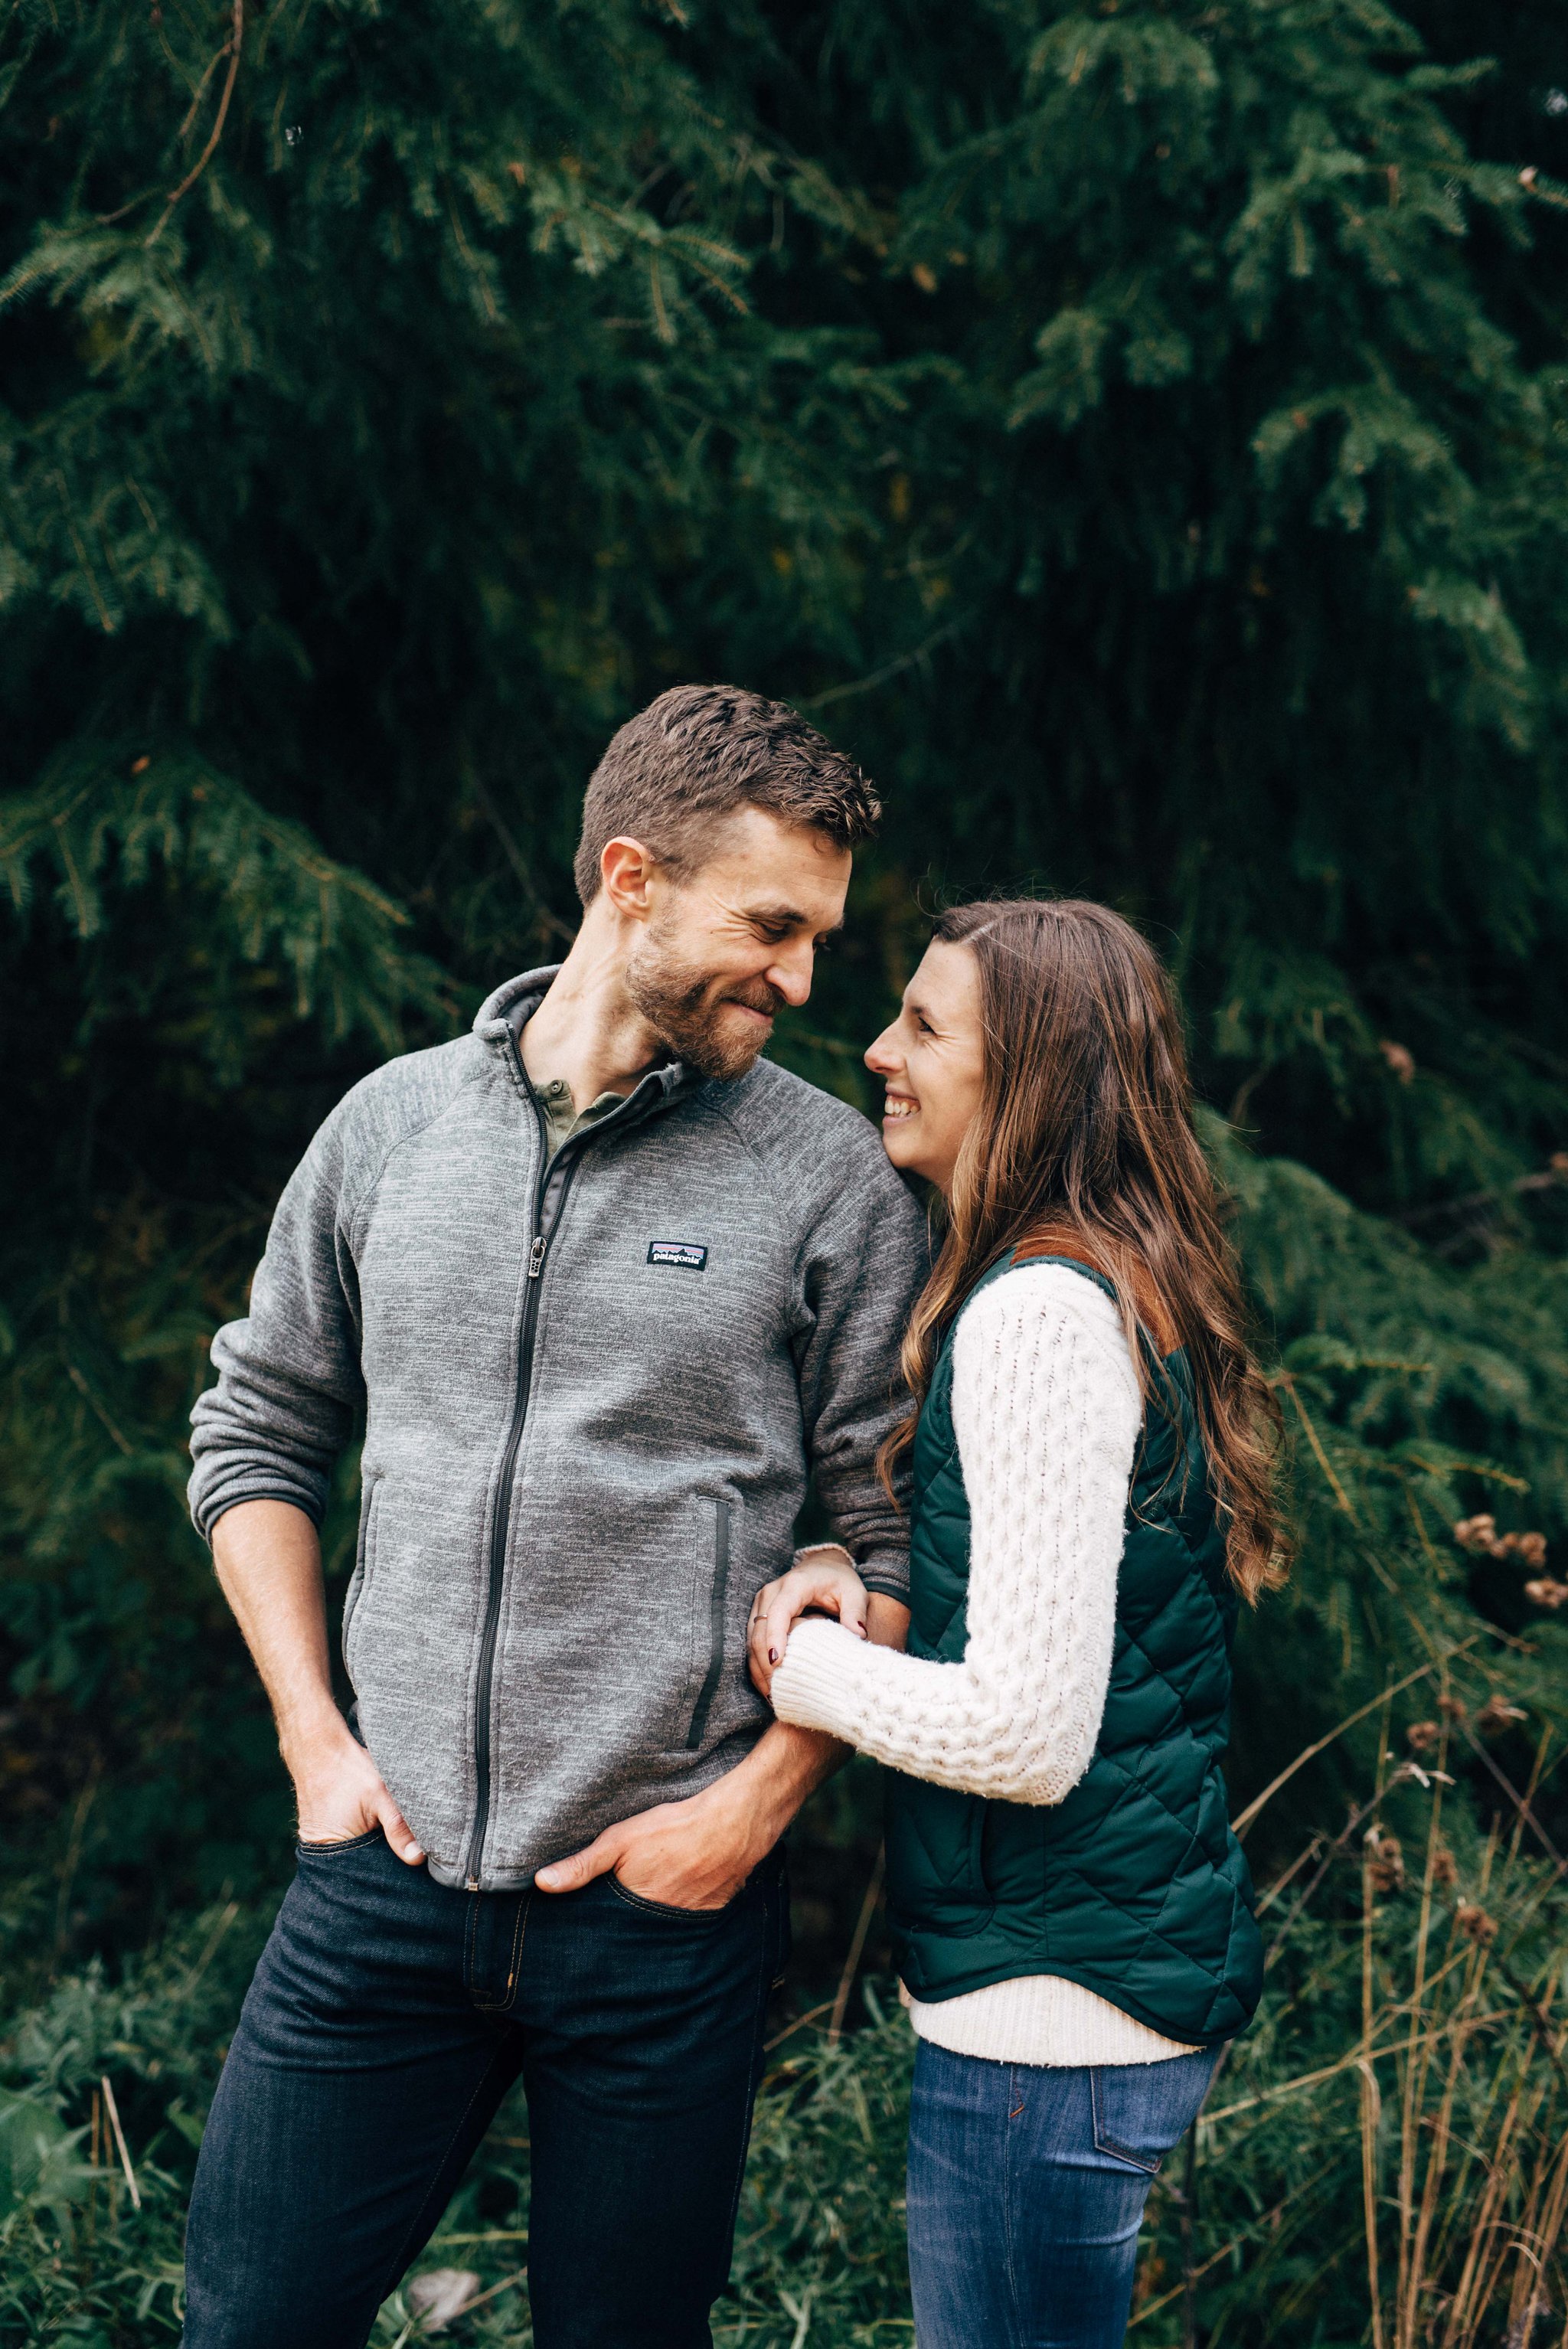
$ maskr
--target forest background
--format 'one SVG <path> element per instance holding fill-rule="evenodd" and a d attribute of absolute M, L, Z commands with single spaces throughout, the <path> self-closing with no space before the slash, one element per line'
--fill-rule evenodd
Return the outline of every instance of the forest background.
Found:
<path fill-rule="evenodd" d="M 238 1310 L 280 1185 L 333 1100 L 385 1054 L 457 1033 L 495 980 L 556 954 L 574 923 L 569 865 L 583 782 L 614 726 L 671 681 L 727 678 L 792 700 L 853 751 L 885 791 L 890 822 L 856 872 L 848 930 L 779 1056 L 862 1104 L 860 1062 L 943 899 L 1020 884 L 1104 897 L 1146 926 L 1181 982 L 1200 1092 L 1289 1433 L 1298 1569 L 1241 1632 L 1231 1787 L 1265 1904 L 1270 1989 L 1187 2152 L 1157 2184 L 1134 2320 L 1142 2339 L 1451 2344 L 1564 2341 L 1567 1584 L 1552 1570 L 1568 1527 L 1568 21 L 1560 0 L 1256 0 L 934 1 L 483 0 L 11 0 L 0 23 L 0 687 L 5 713 L 0 1185 L 0 2343 L 172 2341 L 183 2193 L 237 2000 L 290 1865 L 288 1796 L 261 1697 L 183 1512 L 186 1423 L 214 1326 Z M 820 1800 L 797 1839 L 798 1971 L 761 2107 L 724 2343 L 907 2341 L 897 2132 L 909 2055 L 877 1915 L 875 1780 L 858 1765 Z M 502 2123 L 424 2263 L 469 2271 L 467 2338 L 526 2339 L 526 2114 Z M 351 1564 L 357 1488 L 348 1459 L 325 1534 L 334 1592 Z M 432 2313 L 413 2287 L 387 2305 L 377 2341 L 423 2338 Z"/>

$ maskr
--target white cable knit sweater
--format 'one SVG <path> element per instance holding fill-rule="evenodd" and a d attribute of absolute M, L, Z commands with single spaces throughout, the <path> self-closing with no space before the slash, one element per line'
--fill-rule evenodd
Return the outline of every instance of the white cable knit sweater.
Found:
<path fill-rule="evenodd" d="M 1117 1309 L 1084 1275 L 1055 1264 L 1023 1265 L 993 1282 L 962 1312 L 954 1342 L 952 1411 L 972 1520 L 967 1643 L 962 1663 L 924 1661 L 867 1643 L 824 1619 L 797 1622 L 771 1688 L 779 1718 L 829 1732 L 896 1769 L 965 1792 L 1022 1803 L 1059 1803 L 1084 1775 L 1095 1750 L 1109 1678 L 1125 1511 L 1143 1407 Z M 1014 2063 L 1067 2065 L 1147 2063 L 1188 2053 L 1085 1989 L 1055 1975 L 1028 1975 L 939 2002 L 911 2004 L 917 2033 L 956 2052 Z"/>

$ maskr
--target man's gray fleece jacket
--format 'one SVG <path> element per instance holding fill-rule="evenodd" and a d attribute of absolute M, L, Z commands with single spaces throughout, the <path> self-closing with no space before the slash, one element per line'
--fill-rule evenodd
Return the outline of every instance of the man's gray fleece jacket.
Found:
<path fill-rule="evenodd" d="M 676 1065 L 656 1070 L 614 1112 L 544 1164 L 543 1122 L 519 1060 L 518 1033 L 554 974 L 541 969 L 498 988 L 463 1040 L 394 1061 L 355 1087 L 322 1128 L 281 1199 L 245 1318 L 219 1330 L 211 1350 L 219 1379 L 193 1411 L 191 1512 L 203 1536 L 236 1503 L 273 1496 L 322 1518 L 335 1462 L 366 1406 L 358 1557 L 344 1609 L 344 1653 L 364 1741 L 444 1885 L 514 1889 L 623 1816 L 698 1789 L 740 1760 L 770 1716 L 747 1678 L 745 1625 L 756 1590 L 787 1567 L 809 1470 L 833 1526 L 873 1589 L 906 1596 L 906 1531 L 874 1474 L 875 1451 L 903 1406 L 896 1386 L 899 1340 L 926 1263 L 923 1220 L 861 1114 L 767 1061 L 733 1082 L 704 1081 Z"/>

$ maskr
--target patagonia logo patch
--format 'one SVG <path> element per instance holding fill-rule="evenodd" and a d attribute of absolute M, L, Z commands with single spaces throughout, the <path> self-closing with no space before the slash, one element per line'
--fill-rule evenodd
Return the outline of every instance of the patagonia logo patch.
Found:
<path fill-rule="evenodd" d="M 648 1264 L 699 1271 L 706 1268 L 707 1249 L 705 1245 L 674 1241 L 654 1241 L 649 1244 L 646 1260 Z"/>

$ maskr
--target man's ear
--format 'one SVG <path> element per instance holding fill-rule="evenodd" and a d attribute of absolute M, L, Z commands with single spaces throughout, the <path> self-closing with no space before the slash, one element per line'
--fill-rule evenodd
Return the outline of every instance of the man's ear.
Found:
<path fill-rule="evenodd" d="M 602 886 L 606 899 L 615 912 L 638 922 L 648 918 L 658 863 L 645 844 L 630 836 L 618 836 L 609 841 L 602 852 L 600 862 Z"/>

